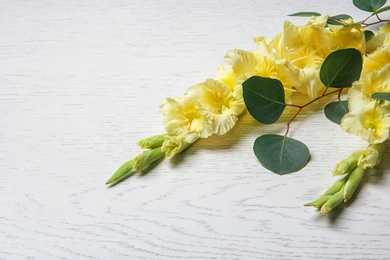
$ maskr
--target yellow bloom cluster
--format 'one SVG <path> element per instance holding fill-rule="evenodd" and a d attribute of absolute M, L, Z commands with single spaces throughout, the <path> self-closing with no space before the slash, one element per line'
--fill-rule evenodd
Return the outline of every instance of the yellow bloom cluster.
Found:
<path fill-rule="evenodd" d="M 351 25 L 347 26 L 327 25 L 328 15 L 313 17 L 303 26 L 298 26 L 286 21 L 282 32 L 272 38 L 258 37 L 254 39 L 256 48 L 253 52 L 237 49 L 229 51 L 224 58 L 228 66 L 220 65 L 217 75 L 213 78 L 189 88 L 182 97 L 167 98 L 160 104 L 160 110 L 164 117 L 163 124 L 168 134 L 165 144 L 162 148 L 167 158 L 171 158 L 181 151 L 181 147 L 186 147 L 200 138 L 206 138 L 214 134 L 222 135 L 228 132 L 236 123 L 240 114 L 244 110 L 245 106 L 242 96 L 242 83 L 249 78 L 256 75 L 280 80 L 284 87 L 286 100 L 295 92 L 305 94 L 311 99 L 316 97 L 323 92 L 325 87 L 321 82 L 319 76 L 320 67 L 324 59 L 333 51 L 345 48 L 354 48 L 364 53 L 366 49 L 364 30 L 360 25 L 354 24 L 352 20 L 345 20 Z"/>
<path fill-rule="evenodd" d="M 379 144 L 389 139 L 390 121 L 390 102 L 372 99 L 371 95 L 377 92 L 390 92 L 390 23 L 387 23 L 367 45 L 371 52 L 364 57 L 362 74 L 360 80 L 353 83 L 352 87 L 349 91 L 348 96 L 348 101 L 349 113 L 344 116 L 340 125 L 342 129 L 351 134 L 357 135 L 361 137 L 370 144 Z"/>
<path fill-rule="evenodd" d="M 274 78 L 280 80 L 285 89 L 285 94 L 286 98 L 290 97 L 292 93 L 299 92 L 308 95 L 308 98 L 312 99 L 318 96 L 325 88 L 321 82 L 319 76 L 320 67 L 324 59 L 332 52 L 339 49 L 350 48 L 354 48 L 364 53 L 366 48 L 365 36 L 363 28 L 359 25 L 353 25 L 353 20 L 344 22 L 352 24 L 348 26 L 327 25 L 328 15 L 321 15 L 323 16 L 313 17 L 303 26 L 297 26 L 288 21 L 285 22 L 283 31 L 272 38 L 267 38 L 260 36 L 254 38 L 257 49 L 253 52 L 238 50 L 234 50 L 227 53 L 226 57 L 226 61 L 230 64 L 235 75 L 233 77 L 231 71 L 222 70 L 222 79 L 224 74 L 228 82 L 235 81 L 241 83 L 250 77 L 256 75 L 264 77 Z"/>
<path fill-rule="evenodd" d="M 186 147 L 200 138 L 206 138 L 213 134 L 223 135 L 233 128 L 237 121 L 239 115 L 243 112 L 245 105 L 242 96 L 242 89 L 241 85 L 230 87 L 223 82 L 215 79 L 207 79 L 206 81 L 191 87 L 186 91 L 184 95 L 174 98 L 166 98 L 160 105 L 160 110 L 164 117 L 163 124 L 169 136 L 166 137 L 161 149 L 166 153 L 166 158 L 171 158 L 182 151 L 182 147 Z"/>

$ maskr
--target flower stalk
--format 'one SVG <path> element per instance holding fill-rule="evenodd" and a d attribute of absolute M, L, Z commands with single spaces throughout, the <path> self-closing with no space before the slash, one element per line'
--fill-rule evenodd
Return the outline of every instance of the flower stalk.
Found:
<path fill-rule="evenodd" d="M 344 177 L 337 181 L 317 199 L 311 202 L 305 204 L 305 206 L 312 206 L 320 210 L 320 214 L 324 214 L 328 213 L 342 203 L 350 200 L 355 193 L 364 176 L 366 169 L 372 168 L 379 164 L 384 148 L 384 144 L 373 144 L 375 145 L 370 145 L 366 148 L 355 152 L 350 156 L 339 163 L 334 170 L 334 175 L 345 175 Z"/>
<path fill-rule="evenodd" d="M 171 159 L 186 149 L 194 143 L 185 143 L 185 137 L 181 136 L 177 136 L 166 134 L 160 134 L 162 135 L 157 135 L 146 138 L 138 142 L 138 144 L 142 149 L 146 149 L 142 153 L 130 160 L 121 165 L 118 169 L 106 182 L 106 184 L 111 184 L 119 182 L 128 176 L 132 173 L 144 171 L 145 170 L 158 160 L 164 157 L 168 159 Z"/>
<path fill-rule="evenodd" d="M 146 150 L 132 159 L 128 161 L 121 165 L 118 169 L 106 182 L 106 184 L 110 184 L 121 181 L 133 172 L 141 171 L 149 167 L 153 163 L 159 159 L 165 156 L 165 152 L 162 148 L 164 141 L 168 134 L 160 134 L 162 135 L 157 135 L 146 138 L 138 142 L 138 144 L 141 148 Z"/>

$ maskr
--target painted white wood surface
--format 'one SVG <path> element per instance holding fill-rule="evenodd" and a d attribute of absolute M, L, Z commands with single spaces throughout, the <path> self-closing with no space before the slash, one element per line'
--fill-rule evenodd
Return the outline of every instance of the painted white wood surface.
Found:
<path fill-rule="evenodd" d="M 284 133 L 284 122 L 271 126 L 261 126 L 246 114 L 229 134 L 200 141 L 174 160 L 162 162 L 145 175 L 137 175 L 110 189 L 103 184 L 121 163 L 140 152 L 135 143 L 145 137 L 164 132 L 158 107 L 163 97 L 180 95 L 189 87 L 215 75 L 227 51 L 236 48 L 254 50 L 252 38 L 257 35 L 273 36 L 281 31 L 285 18 L 303 25 L 305 18 L 286 17 L 291 13 L 302 11 L 318 11 L 331 14 L 348 13 L 360 19 L 366 14 L 353 8 L 351 1 L 275 0 L 249 1 L 215 0 L 211 1 L 87 0 L 75 1 L 13 0 L 0 2 L 0 213 L 0 259 L 386 259 L 390 259 L 390 152 L 386 150 L 381 166 L 368 174 L 355 200 L 344 208 L 326 216 L 320 216 L 316 210 L 301 206 L 319 195 L 334 181 L 330 174 L 336 162 L 366 145 L 358 138 L 346 134 L 325 119 L 320 109 L 307 110 L 293 123 L 290 136 L 305 142 L 311 148 L 311 159 L 306 168 L 297 173 L 281 177 L 264 170 L 252 153 L 252 143 L 258 135 L 271 132 Z"/>

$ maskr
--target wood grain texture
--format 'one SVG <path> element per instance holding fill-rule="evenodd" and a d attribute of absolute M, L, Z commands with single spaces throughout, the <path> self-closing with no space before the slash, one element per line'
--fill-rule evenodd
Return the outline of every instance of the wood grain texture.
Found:
<path fill-rule="evenodd" d="M 331 172 L 336 162 L 366 145 L 360 139 L 346 134 L 325 119 L 319 108 L 305 111 L 292 126 L 291 136 L 305 142 L 311 148 L 311 160 L 303 171 L 282 177 L 272 174 L 261 167 L 252 152 L 252 143 L 259 134 L 284 131 L 284 122 L 270 126 L 261 126 L 246 114 L 228 135 L 201 140 L 172 161 L 162 161 L 147 174 L 134 176 L 117 186 L 110 188 L 104 187 L 104 182 L 121 163 L 140 152 L 135 143 L 145 137 L 164 132 L 158 107 L 163 97 L 181 95 L 188 87 L 214 76 L 227 51 L 236 48 L 254 50 L 252 39 L 255 35 L 272 36 L 281 31 L 285 19 L 303 24 L 305 19 L 286 16 L 301 11 L 318 11 L 331 14 L 348 13 L 360 19 L 366 15 L 354 9 L 350 1 L 215 0 L 185 1 L 174 0 L 160 1 L 128 0 L 34 1 L 0 1 L 0 165 L 2 180 L 0 184 L 0 259 L 390 259 L 390 151 L 386 149 L 382 164 L 367 175 L 355 201 L 327 216 L 320 216 L 315 210 L 301 206 L 316 197 L 333 182 Z"/>

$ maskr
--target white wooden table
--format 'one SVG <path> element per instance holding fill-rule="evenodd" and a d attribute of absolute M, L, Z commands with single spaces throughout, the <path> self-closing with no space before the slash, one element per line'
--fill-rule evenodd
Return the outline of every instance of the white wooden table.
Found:
<path fill-rule="evenodd" d="M 358 138 L 342 132 L 338 126 L 326 120 L 321 110 L 313 108 L 304 112 L 292 126 L 290 136 L 305 142 L 311 150 L 311 160 L 301 172 L 283 176 L 272 174 L 260 166 L 252 151 L 252 145 L 256 137 L 265 133 L 285 133 L 285 122 L 263 127 L 246 114 L 229 134 L 200 141 L 172 161 L 163 161 L 144 176 L 137 175 L 110 189 L 103 184 L 120 164 L 140 152 L 135 142 L 145 137 L 164 132 L 158 107 L 162 98 L 181 95 L 189 87 L 215 75 L 227 51 L 236 48 L 254 50 L 253 35 L 272 36 L 281 32 L 285 18 L 302 25 L 307 19 L 286 16 L 299 11 L 316 11 L 333 14 L 348 13 L 361 20 L 366 14 L 353 8 L 352 1 L 274 0 L 250 1 L 216 0 L 184 1 L 110 0 L 52 1 L 9 0 L 0 2 L 0 212 L 0 259 L 390 259 L 390 152 L 387 148 L 381 166 L 368 174 L 354 201 L 324 217 L 312 208 L 304 208 L 303 204 L 315 198 L 335 181 L 331 172 L 336 163 L 357 149 L 365 147 L 365 143 Z"/>

